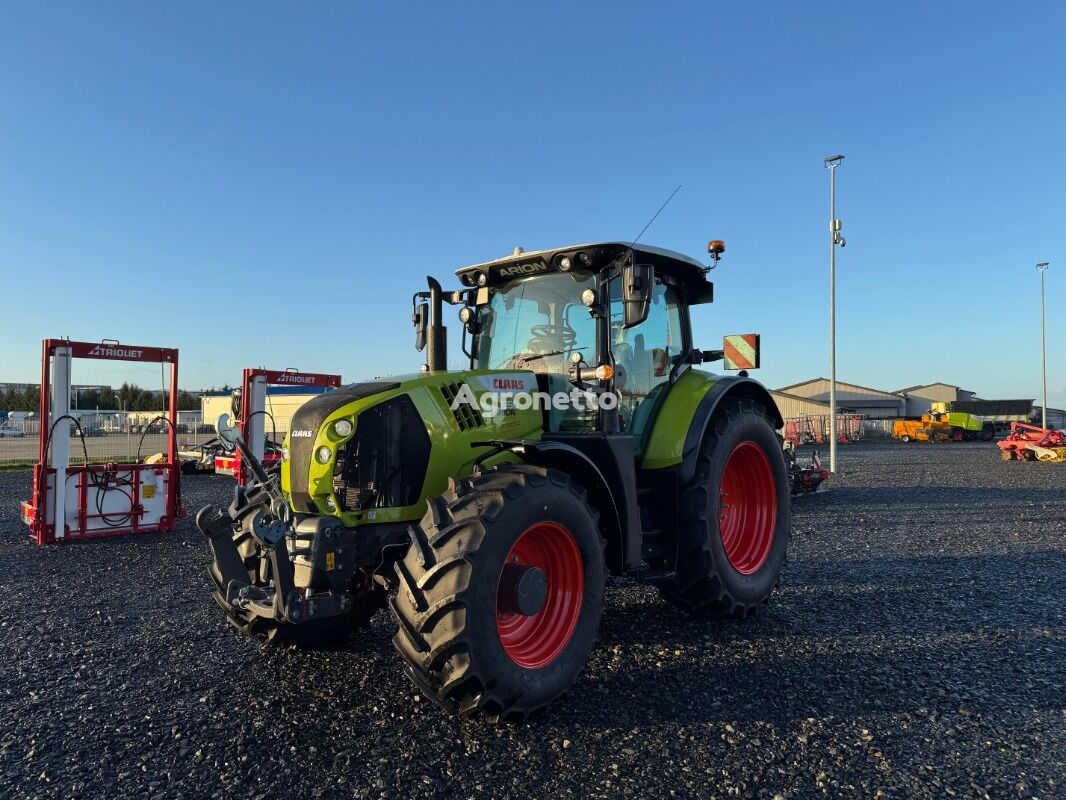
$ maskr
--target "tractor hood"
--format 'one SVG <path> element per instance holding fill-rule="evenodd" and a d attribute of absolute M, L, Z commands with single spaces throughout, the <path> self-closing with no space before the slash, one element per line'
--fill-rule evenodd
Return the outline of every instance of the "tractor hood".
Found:
<path fill-rule="evenodd" d="M 440 494 L 447 486 L 448 477 L 468 475 L 476 459 L 491 452 L 491 447 L 474 444 L 499 439 L 539 439 L 543 426 L 543 412 L 534 408 L 499 408 L 498 398 L 538 390 L 537 377 L 530 371 L 481 370 L 457 372 L 425 373 L 349 385 L 311 399 L 294 413 L 285 445 L 286 456 L 282 464 L 282 488 L 296 513 L 338 516 L 347 528 L 370 522 L 406 522 L 418 519 L 424 511 L 426 498 Z"/>

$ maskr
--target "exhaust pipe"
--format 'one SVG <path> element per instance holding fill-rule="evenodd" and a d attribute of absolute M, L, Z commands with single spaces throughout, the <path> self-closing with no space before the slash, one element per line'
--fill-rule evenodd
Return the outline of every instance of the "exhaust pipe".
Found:
<path fill-rule="evenodd" d="M 427 335 L 427 346 L 426 367 L 429 372 L 447 371 L 447 330 L 442 321 L 442 289 L 440 284 L 435 278 L 426 276 L 429 287 L 430 311 Z"/>

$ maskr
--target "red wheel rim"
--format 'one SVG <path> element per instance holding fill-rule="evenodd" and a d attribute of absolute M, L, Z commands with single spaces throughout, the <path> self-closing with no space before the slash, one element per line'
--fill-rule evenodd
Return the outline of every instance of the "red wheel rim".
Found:
<path fill-rule="evenodd" d="M 583 595 L 584 566 L 580 551 L 566 527 L 554 522 L 540 522 L 531 526 L 515 541 L 507 555 L 507 563 L 536 567 L 544 572 L 547 585 L 547 596 L 540 610 L 532 616 L 506 612 L 500 609 L 498 588 L 497 627 L 499 638 L 508 657 L 518 666 L 528 669 L 539 669 L 553 662 L 564 649 L 571 637 L 579 619 Z"/>
<path fill-rule="evenodd" d="M 724 551 L 734 569 L 741 574 L 753 574 L 765 563 L 770 551 L 776 526 L 777 500 L 776 482 L 768 459 L 763 449 L 749 440 L 738 445 L 730 455 L 723 472 L 720 487 L 719 526 Z"/>

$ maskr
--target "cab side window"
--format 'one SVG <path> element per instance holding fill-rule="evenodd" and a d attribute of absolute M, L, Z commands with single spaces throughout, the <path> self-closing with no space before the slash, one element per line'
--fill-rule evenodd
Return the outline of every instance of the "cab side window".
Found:
<path fill-rule="evenodd" d="M 612 347 L 616 369 L 615 385 L 619 396 L 619 407 L 624 431 L 639 436 L 645 429 L 657 399 L 683 352 L 682 328 L 680 307 L 676 291 L 657 277 L 655 281 L 647 318 L 640 325 L 623 330 L 623 311 L 617 282 L 611 282 L 611 325 Z"/>

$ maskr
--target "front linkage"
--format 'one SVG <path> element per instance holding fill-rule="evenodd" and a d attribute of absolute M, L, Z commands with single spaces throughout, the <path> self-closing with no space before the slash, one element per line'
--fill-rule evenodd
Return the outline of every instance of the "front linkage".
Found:
<path fill-rule="evenodd" d="M 354 569 L 354 534 L 332 519 L 319 517 L 299 520 L 294 528 L 281 520 L 271 518 L 271 512 L 260 504 L 246 504 L 231 516 L 216 506 L 205 507 L 197 516 L 196 525 L 209 539 L 214 559 L 214 575 L 217 587 L 216 599 L 231 617 L 250 615 L 280 622 L 299 623 L 339 615 L 351 610 L 354 596 L 347 590 L 347 577 Z M 268 565 L 271 586 L 251 584 L 247 561 L 242 558 L 237 545 L 242 538 L 250 539 Z M 294 577 L 296 566 L 301 560 L 307 569 L 328 575 L 329 589 L 309 596 L 296 588 Z"/>
<path fill-rule="evenodd" d="M 383 596 L 368 604 L 364 596 L 374 588 L 369 574 L 357 568 L 355 534 L 330 517 L 293 515 L 277 486 L 277 475 L 268 475 L 236 431 L 226 431 L 255 476 L 255 484 L 246 490 L 238 486 L 234 500 L 226 511 L 214 505 L 205 506 L 196 516 L 196 525 L 209 541 L 214 561 L 209 570 L 215 584 L 214 598 L 235 627 L 264 639 L 273 639 L 280 630 L 296 632 L 319 623 L 338 622 L 361 606 L 360 622 L 383 603 Z"/>

